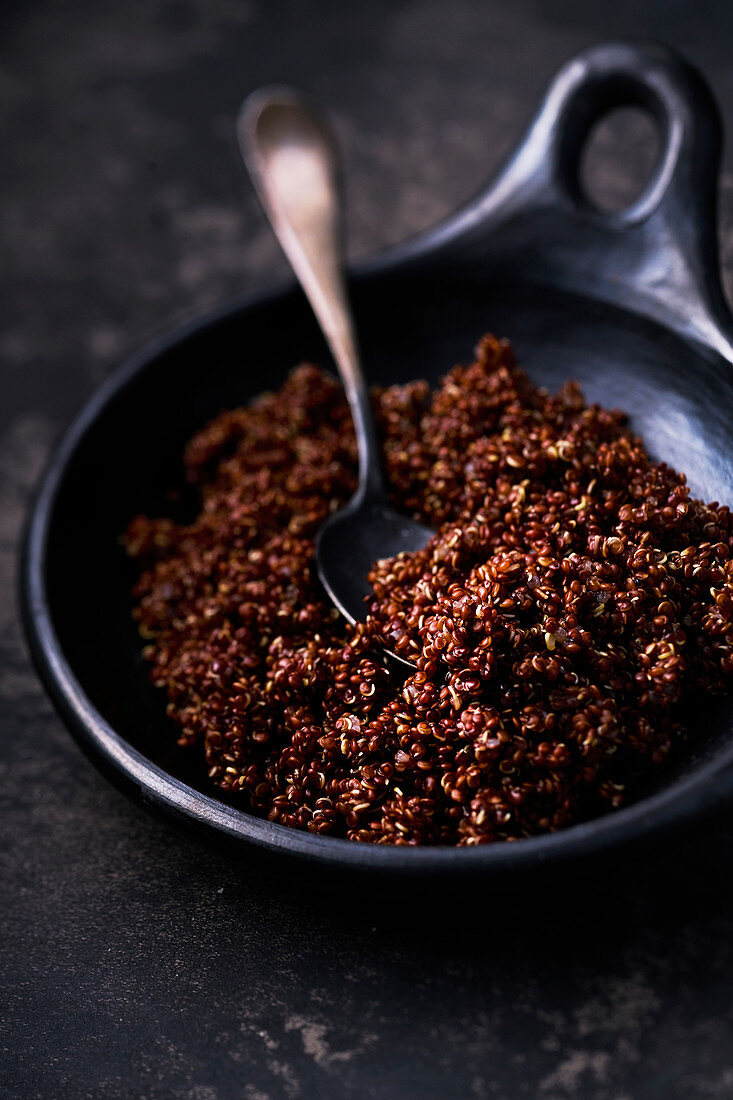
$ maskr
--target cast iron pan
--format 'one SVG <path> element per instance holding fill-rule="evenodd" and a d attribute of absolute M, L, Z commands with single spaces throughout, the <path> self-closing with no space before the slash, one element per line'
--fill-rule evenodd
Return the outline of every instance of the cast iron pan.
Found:
<path fill-rule="evenodd" d="M 427 377 L 432 381 L 457 361 L 468 361 L 477 338 L 487 330 L 511 339 L 532 378 L 553 389 L 569 377 L 579 379 L 589 399 L 628 410 L 652 453 L 686 472 L 695 494 L 733 505 L 733 465 L 729 438 L 733 407 L 733 325 L 720 288 L 716 238 L 716 180 L 720 148 L 719 121 L 711 95 L 699 76 L 667 49 L 620 43 L 591 48 L 561 69 L 520 149 L 489 189 L 447 222 L 354 271 L 352 292 L 368 377 L 376 383 Z M 627 807 L 557 834 L 470 849 L 403 849 L 350 843 L 287 829 L 244 813 L 207 786 L 200 760 L 176 751 L 161 696 L 148 683 L 138 636 L 130 617 L 132 573 L 117 540 L 135 513 L 169 514 L 167 492 L 181 477 L 180 458 L 185 440 L 211 416 L 277 384 L 304 357 L 327 363 L 326 352 L 300 291 L 288 286 L 225 307 L 184 327 L 127 362 L 94 396 L 70 428 L 46 475 L 28 529 L 22 583 L 26 627 L 37 667 L 65 722 L 96 763 L 130 794 L 221 845 L 297 862 L 301 869 L 380 874 L 404 879 L 500 877 L 516 880 L 574 869 L 684 823 L 729 793 L 733 771 L 733 703 L 698 706 L 694 712 L 692 745 L 679 765 Z M 578 180 L 578 161 L 590 128 L 609 108 L 636 104 L 650 111 L 660 131 L 662 151 L 654 177 L 639 201 L 618 215 L 601 213 L 585 198 Z"/>

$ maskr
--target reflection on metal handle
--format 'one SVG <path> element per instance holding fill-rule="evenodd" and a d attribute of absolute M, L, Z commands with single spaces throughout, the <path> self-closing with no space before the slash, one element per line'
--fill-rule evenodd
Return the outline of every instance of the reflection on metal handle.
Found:
<path fill-rule="evenodd" d="M 261 89 L 246 100 L 238 118 L 238 133 L 241 151 L 271 225 L 315 313 L 338 367 L 354 420 L 359 454 L 359 482 L 361 494 L 384 495 L 380 459 L 368 391 L 361 368 L 342 268 L 340 204 L 334 145 L 322 122 L 297 93 L 287 89 Z"/>

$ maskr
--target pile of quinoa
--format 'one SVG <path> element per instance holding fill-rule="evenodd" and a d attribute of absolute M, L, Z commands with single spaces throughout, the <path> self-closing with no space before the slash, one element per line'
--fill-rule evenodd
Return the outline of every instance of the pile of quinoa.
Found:
<path fill-rule="evenodd" d="M 728 508 L 692 499 L 683 475 L 651 460 L 621 413 L 586 404 L 575 383 L 549 396 L 519 370 L 508 343 L 486 336 L 472 364 L 451 370 L 432 393 L 424 381 L 374 390 L 373 401 L 393 505 L 436 530 L 426 549 L 375 564 L 370 578 L 374 593 L 365 623 L 349 627 L 328 602 L 314 568 L 314 538 L 325 517 L 345 503 L 356 487 L 356 447 L 348 408 L 337 380 L 311 364 L 295 368 L 280 389 L 215 419 L 190 441 L 185 454 L 186 476 L 200 491 L 201 511 L 191 524 L 137 517 L 126 532 L 126 548 L 140 566 L 135 609 L 155 684 L 165 690 L 180 745 L 202 754 L 210 779 L 247 810 L 285 825 L 364 843 L 472 845 L 554 831 L 622 804 L 642 778 L 661 766 L 682 737 L 679 702 L 721 691 L 733 669 L 733 528 Z M 384 656 L 385 645 L 416 662 L 408 677 Z"/>

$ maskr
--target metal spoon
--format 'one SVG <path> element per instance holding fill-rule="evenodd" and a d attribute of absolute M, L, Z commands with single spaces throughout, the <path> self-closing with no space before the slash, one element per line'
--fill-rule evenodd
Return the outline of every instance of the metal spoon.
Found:
<path fill-rule="evenodd" d="M 337 608 L 351 624 L 365 617 L 365 598 L 370 591 L 366 575 L 377 560 L 423 547 L 434 532 L 394 510 L 388 502 L 367 386 L 362 372 L 341 264 L 341 216 L 334 144 L 324 124 L 298 93 L 288 88 L 264 88 L 252 94 L 241 106 L 237 126 L 241 151 L 271 225 L 313 309 L 336 362 L 352 414 L 358 444 L 359 480 L 357 491 L 345 507 L 327 519 L 319 532 L 316 544 L 317 567 L 321 581 Z"/>

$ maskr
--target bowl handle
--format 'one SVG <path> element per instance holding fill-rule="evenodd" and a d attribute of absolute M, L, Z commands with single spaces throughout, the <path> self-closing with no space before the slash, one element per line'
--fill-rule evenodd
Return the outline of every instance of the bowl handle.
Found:
<path fill-rule="evenodd" d="M 721 289 L 716 229 L 717 179 L 721 147 L 719 114 L 709 89 L 697 72 L 669 49 L 655 45 L 619 42 L 589 48 L 564 66 L 551 84 L 540 110 L 518 150 L 488 190 L 444 224 L 415 242 L 424 263 L 431 251 L 437 260 L 494 273 L 504 259 L 512 276 L 581 292 L 637 311 L 716 348 L 733 362 L 730 314 Z M 624 211 L 609 213 L 597 209 L 584 194 L 579 178 L 580 156 L 593 124 L 612 108 L 636 104 L 650 112 L 661 133 L 661 153 L 656 170 L 641 196 Z"/>

